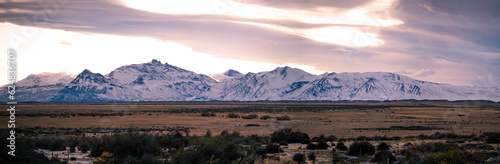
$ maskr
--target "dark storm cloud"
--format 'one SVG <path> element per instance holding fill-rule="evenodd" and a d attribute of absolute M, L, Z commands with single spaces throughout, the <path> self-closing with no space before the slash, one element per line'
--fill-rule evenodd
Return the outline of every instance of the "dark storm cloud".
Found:
<path fill-rule="evenodd" d="M 500 0 L 481 0 L 477 1 L 473 0 L 443 0 L 439 1 L 427 0 L 410 0 L 406 1 L 400 1 L 399 6 L 396 10 L 397 17 L 405 22 L 404 26 L 410 28 L 415 28 L 439 34 L 449 35 L 490 48 L 498 49 L 500 44 L 500 31 L 498 27 L 500 26 Z"/>
<path fill-rule="evenodd" d="M 410 0 L 406 1 L 400 1 L 396 7 L 390 12 L 405 23 L 395 28 L 389 28 L 382 30 L 381 35 L 387 46 L 381 52 L 399 51 L 402 53 L 407 53 L 418 52 L 420 58 L 426 58 L 430 59 L 434 58 L 441 59 L 451 62 L 463 64 L 463 68 L 472 65 L 476 67 L 466 70 L 478 74 L 484 73 L 493 75 L 495 81 L 500 80 L 500 64 L 492 61 L 500 61 L 500 0 L 442 0 L 438 1 L 430 0 Z"/>

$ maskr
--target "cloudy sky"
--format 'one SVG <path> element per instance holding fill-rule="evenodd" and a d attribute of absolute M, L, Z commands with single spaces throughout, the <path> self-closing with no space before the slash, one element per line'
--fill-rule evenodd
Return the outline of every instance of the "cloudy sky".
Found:
<path fill-rule="evenodd" d="M 233 68 L 243 73 L 265 71 L 286 65 L 302 69 L 314 74 L 326 72 L 392 72 L 422 80 L 468 86 L 500 86 L 500 0 L 494 0 L 348 0 L 290 0 L 286 1 L 270 0 L 66 0 L 49 1 L 36 0 L 0 0 L 0 63 L 6 63 L 7 48 L 14 48 L 19 53 L 19 80 L 32 73 L 53 72 L 65 72 L 76 75 L 85 69 L 105 74 L 122 65 L 148 62 L 155 59 L 199 73 L 210 74 L 220 73 Z M 6 79 L 6 64 L 1 64 L 0 78 Z"/>

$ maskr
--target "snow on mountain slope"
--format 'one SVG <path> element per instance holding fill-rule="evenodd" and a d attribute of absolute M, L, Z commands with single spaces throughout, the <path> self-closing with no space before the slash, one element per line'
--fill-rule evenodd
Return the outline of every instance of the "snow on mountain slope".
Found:
<path fill-rule="evenodd" d="M 98 73 L 94 73 L 86 69 L 81 73 L 73 80 L 63 89 L 55 95 L 52 101 L 60 101 L 81 102 L 104 101 L 108 101 L 110 100 L 102 96 L 102 95 L 106 94 L 108 90 L 112 90 L 113 87 L 109 83 L 109 79 L 106 77 Z"/>
<path fill-rule="evenodd" d="M 299 69 L 287 67 L 279 67 L 272 71 L 256 73 L 249 73 L 242 77 L 230 79 L 216 84 L 205 93 L 201 94 L 197 99 L 204 100 L 238 100 L 242 101 L 263 100 L 281 100 L 281 97 L 284 93 L 294 89 L 293 87 L 294 83 L 313 80 L 315 76 Z"/>
<path fill-rule="evenodd" d="M 154 101 L 177 100 L 190 100 L 201 93 L 206 91 L 210 86 L 217 82 L 206 75 L 198 74 L 168 64 L 164 64 L 154 59 L 153 61 L 148 63 L 123 66 L 114 70 L 106 76 L 90 73 L 84 71 L 54 98 L 54 101 Z"/>
<path fill-rule="evenodd" d="M 237 71 L 232 69 L 229 69 L 229 70 L 223 73 L 219 74 L 214 74 L 208 75 L 219 82 L 230 79 L 237 78 L 244 76 L 244 75 Z"/>
<path fill-rule="evenodd" d="M 317 76 L 305 73 L 300 69 L 286 68 L 279 68 L 273 71 L 255 74 L 249 73 L 243 77 L 221 82 L 216 84 L 207 92 L 199 96 L 198 99 L 203 100 L 236 100 L 245 101 L 268 100 L 374 100 L 429 99 L 466 100 L 489 100 L 500 101 L 500 96 L 498 93 L 498 88 L 462 87 L 445 84 L 441 84 L 417 80 L 392 73 L 379 72 L 359 73 L 327 73 Z M 282 72 L 277 75 L 276 72 Z M 288 77 L 284 75 L 293 75 Z"/>
<path fill-rule="evenodd" d="M 22 80 L 16 82 L 15 84 L 16 88 L 15 101 L 49 101 L 51 97 L 64 88 L 64 86 L 68 84 L 76 75 L 69 75 L 64 72 L 59 73 L 50 73 L 32 74 Z M 7 96 L 0 97 L 0 101 L 8 101 Z M 1 88 L 3 93 L 7 93 L 7 89 L 5 86 Z"/>
<path fill-rule="evenodd" d="M 498 88 L 482 88 L 462 87 L 445 84 L 441 84 L 417 80 L 404 76 L 391 73 L 379 72 L 371 72 L 369 73 L 357 73 L 325 74 L 308 84 L 303 91 L 283 96 L 286 99 L 309 100 L 390 100 L 413 99 L 421 100 L 424 99 L 436 99 L 459 100 L 476 100 L 483 99 L 500 101 L 500 96 L 494 90 Z"/>
<path fill-rule="evenodd" d="M 16 82 L 16 86 L 32 86 L 37 85 L 41 86 L 50 85 L 54 85 L 60 83 L 65 85 L 66 84 L 76 77 L 76 75 L 68 75 L 68 74 L 64 72 L 56 73 L 52 73 L 44 72 L 46 73 L 36 74 L 32 74 L 28 76 L 22 80 Z"/>
<path fill-rule="evenodd" d="M 218 82 L 210 77 L 202 74 L 198 74 L 169 64 L 154 60 L 148 63 L 127 65 L 120 67 L 105 75 L 85 70 L 76 77 L 59 73 L 55 74 L 47 74 L 31 75 L 17 83 L 17 101 L 57 101 L 80 102 L 115 101 L 178 101 L 197 100 L 201 101 L 216 100 L 239 101 L 278 100 L 390 100 L 413 99 L 421 100 L 426 99 L 433 100 L 437 99 L 454 100 L 487 100 L 500 101 L 499 87 L 466 87 L 422 81 L 393 73 L 379 72 L 357 73 L 325 73 L 321 75 L 313 75 L 299 69 L 288 67 L 279 67 L 271 71 L 242 74 L 232 69 L 222 74 L 225 78 Z M 6 97 L 1 97 L 0 101 L 7 101 Z M 8 88 L 4 87 L 4 94 Z"/>

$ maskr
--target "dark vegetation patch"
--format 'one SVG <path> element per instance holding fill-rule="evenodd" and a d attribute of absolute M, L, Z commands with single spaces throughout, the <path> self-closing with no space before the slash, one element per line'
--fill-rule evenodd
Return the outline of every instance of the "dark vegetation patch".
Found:
<path fill-rule="evenodd" d="M 388 128 L 352 128 L 355 130 L 411 130 L 409 131 L 417 130 L 421 131 L 430 130 L 441 130 L 445 128 L 434 127 L 422 126 L 391 126 Z"/>

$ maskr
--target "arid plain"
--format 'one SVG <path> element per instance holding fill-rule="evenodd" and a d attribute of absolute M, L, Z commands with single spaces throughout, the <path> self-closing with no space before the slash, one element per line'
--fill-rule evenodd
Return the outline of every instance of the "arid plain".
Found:
<path fill-rule="evenodd" d="M 267 135 L 279 129 L 290 128 L 304 132 L 314 136 L 322 134 L 329 135 L 334 135 L 340 138 L 346 137 L 369 136 L 377 135 L 390 137 L 395 136 L 416 136 L 420 134 L 430 135 L 436 132 L 452 132 L 458 134 L 468 134 L 498 131 L 500 126 L 500 107 L 498 103 L 483 101 L 459 101 L 455 102 L 441 101 L 401 101 L 379 102 L 287 102 L 147 102 L 127 103 L 123 102 L 107 103 L 28 103 L 18 105 L 17 113 L 18 117 L 16 126 L 21 129 L 37 129 L 42 134 L 59 133 L 58 129 L 83 131 L 92 129 L 98 133 L 109 131 L 113 129 L 121 129 L 133 127 L 153 132 L 162 132 L 174 128 L 188 128 L 191 134 L 204 135 L 209 129 L 212 133 L 217 134 L 224 130 L 237 131 L 244 135 Z M 289 119 L 275 119 L 287 115 Z M 1 115 L 2 119 L 8 119 L 6 115 Z M 263 116 L 270 116 L 266 120 Z M 100 128 L 100 132 L 94 130 Z"/>

